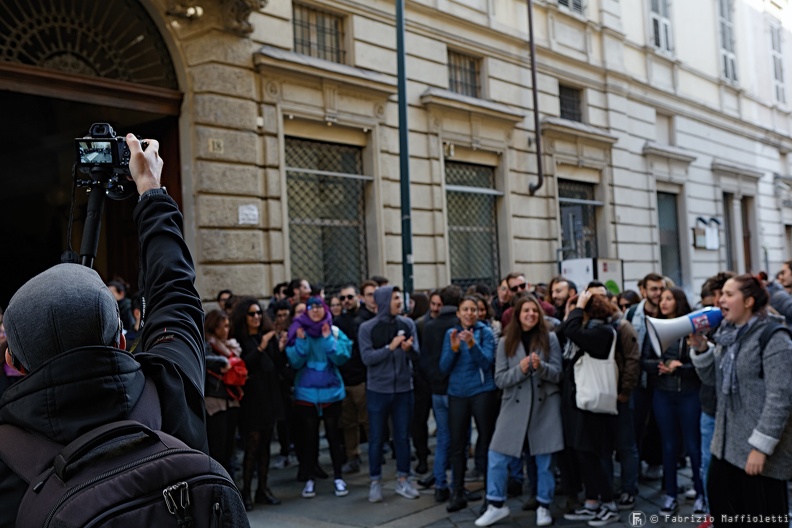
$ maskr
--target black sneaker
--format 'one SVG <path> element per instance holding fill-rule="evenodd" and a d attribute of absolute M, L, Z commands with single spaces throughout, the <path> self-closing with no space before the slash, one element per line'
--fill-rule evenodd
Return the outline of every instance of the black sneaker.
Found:
<path fill-rule="evenodd" d="M 610 509 L 603 505 L 597 513 L 595 518 L 589 521 L 588 520 L 588 525 L 594 527 L 605 526 L 609 524 L 615 523 L 620 521 L 620 516 L 618 512 Z"/>
<path fill-rule="evenodd" d="M 590 521 L 596 518 L 598 511 L 595 509 L 590 509 L 584 505 L 576 509 L 571 512 L 563 514 L 566 520 L 579 521 Z"/>
<path fill-rule="evenodd" d="M 634 509 L 636 502 L 635 496 L 627 492 L 623 492 L 620 496 L 617 502 L 618 508 L 621 510 L 630 510 Z"/>
<path fill-rule="evenodd" d="M 670 496 L 666 496 L 663 505 L 659 511 L 660 516 L 670 516 L 675 514 L 678 510 L 678 502 L 674 497 Z"/>

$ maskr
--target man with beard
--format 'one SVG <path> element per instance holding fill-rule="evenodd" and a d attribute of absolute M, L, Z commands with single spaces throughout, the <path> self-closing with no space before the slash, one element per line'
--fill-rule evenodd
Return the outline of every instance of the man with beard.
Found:
<path fill-rule="evenodd" d="M 567 303 L 569 299 L 577 294 L 576 284 L 570 280 L 562 276 L 557 276 L 551 280 L 548 288 L 550 292 L 552 303 L 556 310 L 555 316 L 561 320 L 565 320 Z"/>

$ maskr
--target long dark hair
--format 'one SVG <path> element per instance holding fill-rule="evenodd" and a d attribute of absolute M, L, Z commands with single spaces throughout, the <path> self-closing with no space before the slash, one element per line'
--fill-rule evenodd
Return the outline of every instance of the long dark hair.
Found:
<path fill-rule="evenodd" d="M 258 307 L 262 312 L 262 320 L 257 335 L 260 336 L 274 329 L 274 325 L 261 306 L 257 299 L 253 297 L 243 297 L 236 303 L 233 311 L 231 317 L 233 332 L 234 337 L 241 343 L 250 336 L 247 323 L 247 313 L 250 307 L 254 305 Z"/>
<path fill-rule="evenodd" d="M 538 311 L 538 319 L 537 323 L 528 333 L 529 337 L 530 349 L 525 351 L 527 356 L 536 349 L 541 351 L 546 360 L 549 355 L 549 332 L 544 317 L 545 315 L 540 303 L 537 298 L 530 294 L 519 296 L 514 306 L 512 317 L 504 332 L 505 342 L 505 351 L 507 357 L 513 357 L 516 353 L 518 346 L 522 341 L 523 331 L 519 320 L 523 305 L 528 302 L 533 303 Z"/>
<path fill-rule="evenodd" d="M 204 326 L 206 335 L 216 335 L 215 333 L 220 326 L 224 321 L 229 319 L 228 315 L 224 311 L 216 309 L 209 312 L 206 316 Z"/>
<path fill-rule="evenodd" d="M 686 315 L 692 312 L 692 308 L 691 308 L 685 293 L 681 288 L 676 287 L 672 287 L 667 289 L 673 296 L 676 305 L 674 314 L 667 318 L 674 318 Z"/>

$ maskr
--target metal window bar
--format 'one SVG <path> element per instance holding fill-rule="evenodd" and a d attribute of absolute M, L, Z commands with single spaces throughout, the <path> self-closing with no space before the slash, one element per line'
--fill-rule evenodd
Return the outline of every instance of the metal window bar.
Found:
<path fill-rule="evenodd" d="M 563 259 L 580 258 L 596 258 L 598 254 L 597 229 L 596 222 L 596 211 L 603 203 L 594 199 L 594 185 L 564 180 L 558 180 L 560 218 L 562 241 Z"/>
<path fill-rule="evenodd" d="M 496 287 L 500 274 L 500 270 L 496 208 L 499 191 L 494 188 L 495 171 L 493 167 L 447 161 L 445 169 L 447 186 L 446 185 L 448 229 L 448 240 L 451 274 L 451 282 L 463 288 L 480 283 Z M 458 185 L 465 181 L 468 185 Z"/>
<path fill-rule="evenodd" d="M 583 0 L 558 0 L 558 5 L 564 6 L 568 8 L 572 11 L 581 14 L 583 13 Z"/>
<path fill-rule="evenodd" d="M 453 92 L 473 97 L 480 97 L 480 59 L 472 56 L 449 50 L 448 55 L 449 81 L 449 89 Z"/>
<path fill-rule="evenodd" d="M 581 90 L 561 85 L 559 88 L 560 110 L 560 117 L 571 121 L 582 122 L 581 94 Z"/>
<path fill-rule="evenodd" d="M 305 5 L 295 3 L 293 9 L 293 27 L 295 52 L 338 63 L 343 63 L 345 58 L 345 51 L 343 47 L 343 17 Z"/>
<path fill-rule="evenodd" d="M 289 225 L 289 243 L 291 259 L 291 276 L 323 283 L 327 294 L 337 293 L 346 283 L 360 284 L 368 275 L 367 239 L 365 221 L 365 193 L 371 178 L 362 174 L 362 148 L 287 137 L 285 152 Z"/>

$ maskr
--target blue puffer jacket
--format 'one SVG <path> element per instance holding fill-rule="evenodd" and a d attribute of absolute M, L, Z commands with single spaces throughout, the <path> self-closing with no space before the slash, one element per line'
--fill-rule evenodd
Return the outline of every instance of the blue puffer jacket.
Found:
<path fill-rule="evenodd" d="M 348 361 L 351 356 L 352 343 L 346 335 L 333 325 L 331 335 L 326 338 L 319 338 L 308 337 L 296 339 L 294 345 L 287 347 L 286 352 L 290 364 L 296 371 L 294 386 L 295 390 L 294 394 L 295 400 L 318 404 L 330 403 L 342 401 L 346 395 L 342 378 L 337 367 Z"/>
<path fill-rule="evenodd" d="M 458 397 L 471 397 L 483 392 L 496 390 L 494 379 L 494 356 L 496 345 L 492 330 L 479 320 L 473 328 L 475 345 L 471 348 L 462 340 L 458 353 L 452 351 L 450 337 L 455 328 L 459 333 L 464 329 L 458 325 L 447 331 L 443 343 L 443 347 L 440 359 L 440 368 L 443 373 L 449 374 L 448 395 Z"/>

